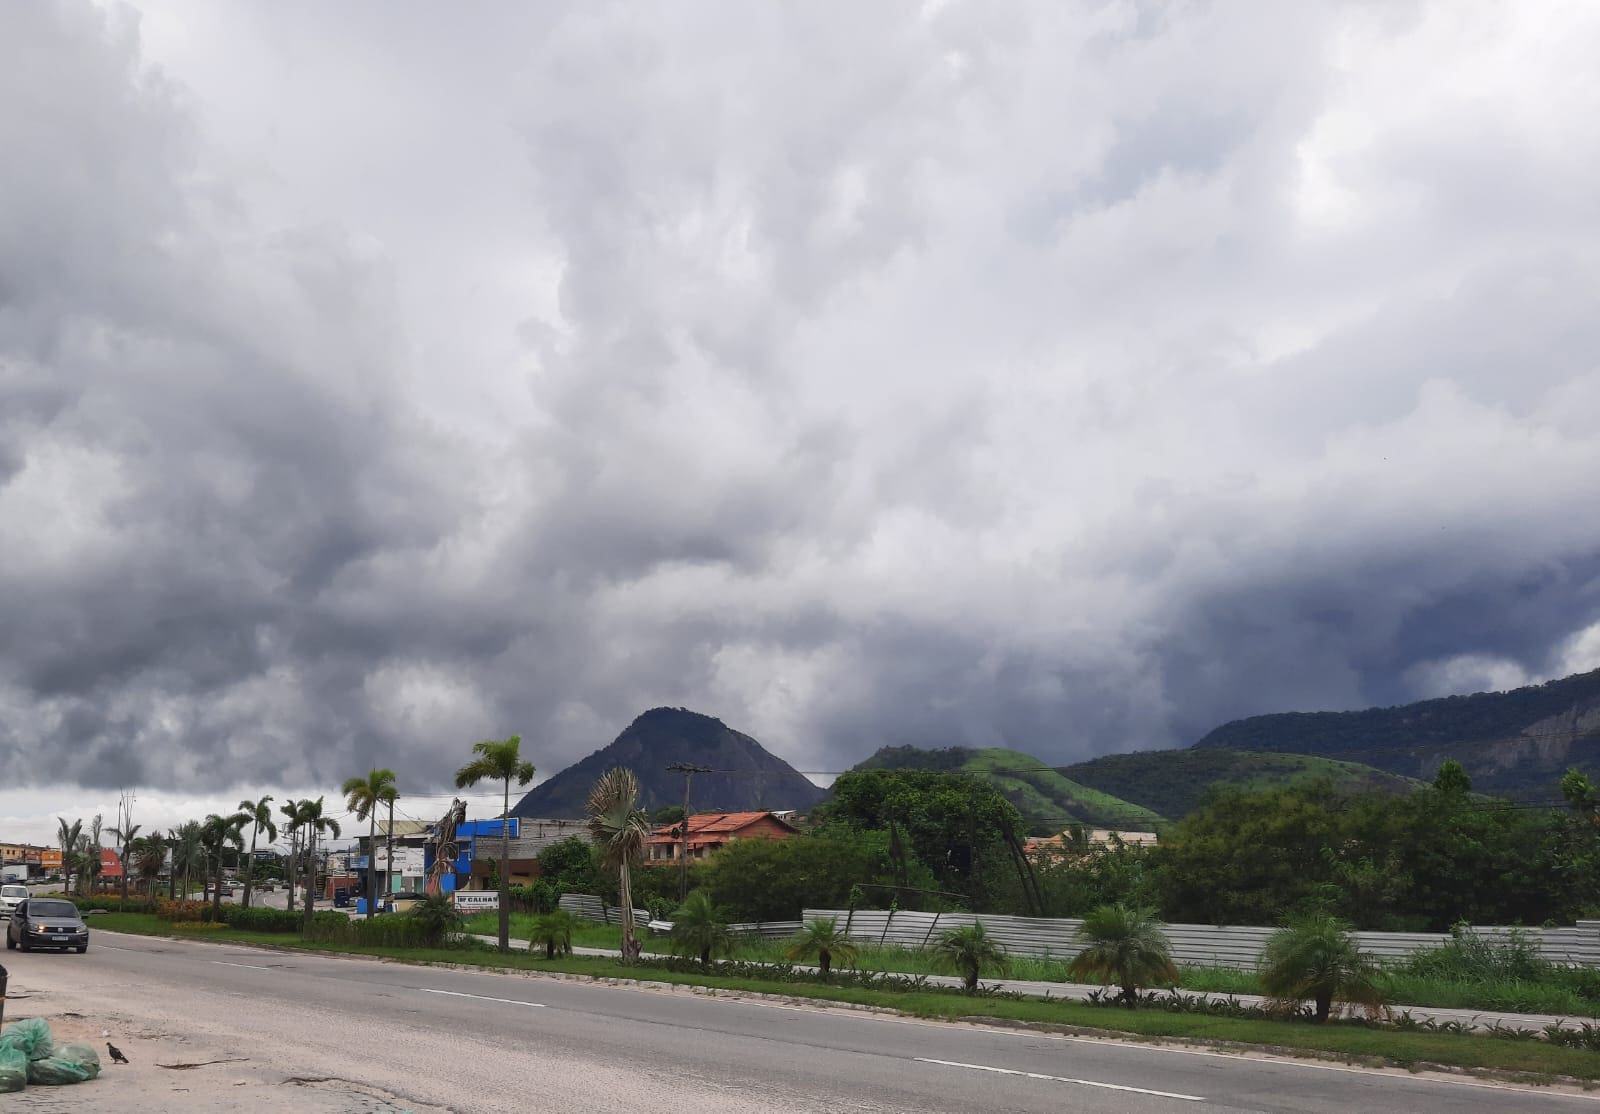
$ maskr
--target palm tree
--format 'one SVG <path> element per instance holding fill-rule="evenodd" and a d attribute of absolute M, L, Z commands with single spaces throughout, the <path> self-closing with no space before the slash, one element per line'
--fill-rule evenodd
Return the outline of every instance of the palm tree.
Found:
<path fill-rule="evenodd" d="M 478 756 L 456 772 L 455 788 L 465 788 L 484 780 L 501 780 L 504 788 L 504 807 L 501 815 L 502 837 L 498 886 L 498 946 L 503 951 L 509 950 L 509 865 L 510 831 L 509 788 L 514 778 L 520 787 L 527 785 L 536 773 L 533 763 L 520 757 L 520 736 L 513 735 L 503 741 L 487 740 L 474 744 L 472 750 Z"/>
<path fill-rule="evenodd" d="M 304 926 L 309 930 L 314 913 L 315 857 L 318 837 L 327 832 L 333 839 L 340 837 L 340 826 L 334 818 L 324 815 L 325 798 L 320 796 L 314 801 L 308 800 L 300 801 L 297 810 L 297 819 L 304 832 L 307 855 L 307 881 L 304 900 Z"/>
<path fill-rule="evenodd" d="M 209 814 L 201 825 L 201 842 L 206 852 L 214 887 L 212 895 L 214 921 L 221 921 L 220 913 L 224 855 L 226 847 L 231 844 L 241 852 L 243 847 L 242 830 L 247 818 L 242 814 L 237 813 L 225 817 L 217 814 Z"/>
<path fill-rule="evenodd" d="M 75 821 L 69 826 L 64 819 L 58 817 L 58 838 L 62 852 L 64 892 L 70 894 L 73 866 L 79 840 L 82 833 L 82 818 Z"/>
<path fill-rule="evenodd" d="M 1075 934 L 1075 941 L 1083 947 L 1069 965 L 1068 974 L 1075 978 L 1097 979 L 1104 985 L 1119 985 L 1122 999 L 1131 1007 L 1137 1007 L 1139 987 L 1160 983 L 1170 985 L 1178 982 L 1179 974 L 1172 960 L 1168 939 L 1150 911 L 1118 904 L 1099 906 L 1088 913 Z"/>
<path fill-rule="evenodd" d="M 953 928 L 943 933 L 934 944 L 931 950 L 936 960 L 952 968 L 962 976 L 965 992 L 972 993 L 977 989 L 978 981 L 984 968 L 993 968 L 1003 973 L 1008 965 L 1008 957 L 1004 947 L 987 935 L 985 927 L 981 921 L 968 926 Z"/>
<path fill-rule="evenodd" d="M 639 957 L 640 949 L 635 928 L 631 889 L 630 869 L 642 860 L 646 841 L 651 833 L 648 817 L 637 805 L 639 787 L 636 775 L 630 770 L 618 767 L 604 773 L 591 789 L 587 804 L 591 839 L 599 849 L 602 867 L 617 870 L 623 934 L 622 957 L 623 963 L 631 963 Z"/>
<path fill-rule="evenodd" d="M 239 805 L 239 811 L 251 826 L 251 836 L 248 865 L 244 873 L 244 888 L 242 903 L 247 908 L 251 901 L 256 861 L 257 838 L 264 829 L 271 843 L 277 838 L 277 828 L 274 822 L 271 808 L 272 796 L 267 795 L 256 801 L 242 800 Z"/>
<path fill-rule="evenodd" d="M 121 901 L 126 904 L 128 896 L 128 887 L 130 868 L 130 848 L 143 826 L 131 823 L 126 829 L 115 827 L 108 829 L 110 834 L 120 843 L 119 861 L 121 866 Z"/>
<path fill-rule="evenodd" d="M 289 888 L 287 908 L 291 910 L 295 907 L 296 886 L 299 878 L 299 840 L 301 824 L 298 818 L 298 809 L 301 802 L 290 800 L 280 805 L 279 812 L 284 818 L 282 830 L 290 839 L 288 876 Z"/>
<path fill-rule="evenodd" d="M 835 917 L 817 917 L 805 924 L 800 933 L 791 942 L 785 954 L 792 962 L 815 958 L 821 975 L 825 982 L 829 977 L 834 958 L 853 968 L 859 959 L 859 948 L 840 930 Z"/>
<path fill-rule="evenodd" d="M 155 899 L 155 887 L 158 877 L 165 865 L 168 843 L 166 839 L 156 833 L 135 839 L 131 847 L 131 861 L 146 889 L 147 898 L 153 906 Z"/>
<path fill-rule="evenodd" d="M 373 767 L 365 777 L 353 777 L 346 780 L 340 789 L 346 798 L 346 807 L 354 813 L 357 820 L 369 820 L 369 834 L 367 864 L 367 907 L 369 917 L 375 910 L 376 884 L 376 837 L 375 832 L 377 807 L 384 802 L 391 803 L 398 798 L 393 770 Z"/>
<path fill-rule="evenodd" d="M 708 966 L 713 955 L 730 956 L 734 949 L 734 941 L 728 926 L 719 916 L 708 896 L 703 891 L 697 890 L 690 893 L 673 915 L 674 921 L 671 933 L 672 949 L 675 955 L 687 956 L 698 955 L 702 966 Z"/>
<path fill-rule="evenodd" d="M 552 912 L 541 914 L 535 918 L 528 947 L 530 951 L 539 943 L 546 948 L 546 959 L 553 959 L 571 952 L 573 931 L 576 926 L 576 918 L 567 910 L 558 908 Z"/>
<path fill-rule="evenodd" d="M 1373 961 L 1360 950 L 1347 922 L 1324 912 L 1295 919 L 1270 937 L 1264 950 L 1259 977 L 1274 1009 L 1292 1010 L 1308 998 L 1314 1002 L 1316 1022 L 1327 1022 L 1333 1001 L 1362 1009 L 1369 1017 L 1376 1017 L 1386 1008 L 1378 984 L 1379 971 Z"/>
<path fill-rule="evenodd" d="M 191 820 L 183 823 L 171 833 L 174 845 L 173 882 L 175 887 L 177 873 L 181 864 L 184 882 L 183 899 L 189 900 L 192 889 L 191 877 L 196 867 L 201 867 L 204 874 L 205 854 L 202 825 L 197 821 Z"/>

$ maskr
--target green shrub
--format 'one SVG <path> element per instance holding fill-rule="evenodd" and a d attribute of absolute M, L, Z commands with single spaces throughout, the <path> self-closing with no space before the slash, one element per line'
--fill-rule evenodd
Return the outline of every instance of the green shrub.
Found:
<path fill-rule="evenodd" d="M 1522 981 L 1533 982 L 1544 981 L 1550 976 L 1554 965 L 1541 956 L 1533 939 L 1525 932 L 1514 930 L 1503 938 L 1487 937 L 1464 925 L 1455 925 L 1451 931 L 1451 940 L 1440 947 L 1414 953 L 1395 967 L 1397 972 L 1414 976 L 1474 982 Z"/>

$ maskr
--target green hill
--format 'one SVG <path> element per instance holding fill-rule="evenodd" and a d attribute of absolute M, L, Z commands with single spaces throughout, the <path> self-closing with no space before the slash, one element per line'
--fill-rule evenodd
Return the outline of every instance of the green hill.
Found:
<path fill-rule="evenodd" d="M 905 746 L 882 748 L 854 769 L 919 769 L 964 772 L 990 781 L 1017 807 L 1033 832 L 1056 832 L 1075 821 L 1101 828 L 1148 831 L 1165 822 L 1163 814 L 1071 779 L 1030 754 L 1003 748 L 974 749 L 960 747 L 929 749 Z"/>
<path fill-rule="evenodd" d="M 1408 778 L 1357 763 L 1299 754 L 1268 753 L 1218 748 L 1135 752 L 1108 756 L 1064 768 L 1063 773 L 1074 781 L 1178 819 L 1194 810 L 1212 788 L 1222 785 L 1258 788 L 1300 784 L 1326 778 L 1339 792 L 1406 792 L 1422 783 Z"/>

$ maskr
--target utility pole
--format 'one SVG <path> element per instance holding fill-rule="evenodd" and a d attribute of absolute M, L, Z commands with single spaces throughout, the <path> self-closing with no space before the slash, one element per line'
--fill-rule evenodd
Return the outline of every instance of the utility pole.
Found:
<path fill-rule="evenodd" d="M 385 889 L 384 902 L 386 906 L 393 892 L 392 877 L 394 870 L 393 847 L 394 800 L 392 796 L 388 801 L 388 825 L 386 835 L 386 850 Z"/>
<path fill-rule="evenodd" d="M 670 772 L 682 772 L 685 777 L 685 787 L 683 813 L 680 823 L 681 838 L 680 883 L 680 904 L 686 900 L 689 832 L 690 784 L 694 773 L 713 773 L 710 767 L 677 761 L 665 768 Z"/>

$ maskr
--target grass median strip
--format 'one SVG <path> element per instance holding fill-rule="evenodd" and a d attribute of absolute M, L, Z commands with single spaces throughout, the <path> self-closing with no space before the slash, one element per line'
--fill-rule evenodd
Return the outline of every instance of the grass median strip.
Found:
<path fill-rule="evenodd" d="M 502 954 L 488 947 L 436 949 L 343 946 L 301 941 L 297 936 L 221 929 L 201 935 L 173 931 L 171 925 L 150 914 L 113 913 L 94 916 L 92 926 L 105 930 L 380 958 L 423 965 L 453 965 L 703 987 L 721 991 L 772 994 L 820 1002 L 835 1002 L 892 1010 L 923 1019 L 1042 1024 L 1149 1040 L 1189 1040 L 1326 1056 L 1367 1064 L 1414 1068 L 1429 1065 L 1537 1079 L 1567 1078 L 1600 1083 L 1600 1054 L 1541 1041 L 1508 1041 L 1485 1035 L 1387 1031 L 1336 1022 L 1321 1026 L 1285 1020 L 1257 1020 L 1092 1006 L 1079 1000 L 986 998 L 933 987 L 912 991 L 890 991 L 632 967 L 604 957 L 572 956 L 551 960 L 525 952 Z"/>

